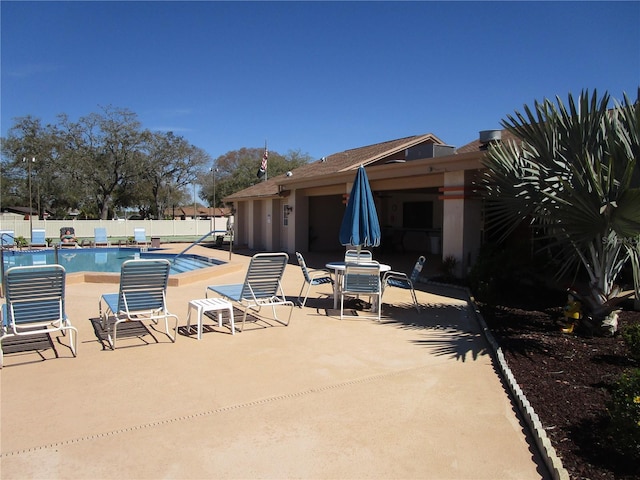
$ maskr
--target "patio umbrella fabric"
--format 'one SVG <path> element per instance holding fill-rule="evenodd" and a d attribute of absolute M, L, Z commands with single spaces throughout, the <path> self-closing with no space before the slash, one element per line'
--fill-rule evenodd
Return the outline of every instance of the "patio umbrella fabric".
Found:
<path fill-rule="evenodd" d="M 339 238 L 342 245 L 351 245 L 359 247 L 375 247 L 379 246 L 381 239 L 381 230 L 375 205 L 368 178 L 363 166 L 359 166 L 340 229 Z"/>

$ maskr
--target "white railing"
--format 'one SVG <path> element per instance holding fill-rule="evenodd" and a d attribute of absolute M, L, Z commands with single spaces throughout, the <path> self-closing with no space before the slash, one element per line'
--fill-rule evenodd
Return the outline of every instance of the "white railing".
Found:
<path fill-rule="evenodd" d="M 46 232 L 45 237 L 57 241 L 60 237 L 60 228 L 73 227 L 77 239 L 93 239 L 95 227 L 106 227 L 108 238 L 125 239 L 134 236 L 134 228 L 140 227 L 145 228 L 147 238 L 160 236 L 163 240 L 195 237 L 200 237 L 211 231 L 226 231 L 228 222 L 233 223 L 233 216 L 229 220 L 225 217 L 217 217 L 214 219 L 158 220 L 40 220 L 35 218 L 31 221 L 14 215 L 0 215 L 0 230 L 13 230 L 16 238 L 21 237 L 29 240 L 31 236 L 31 228 L 44 228 Z"/>

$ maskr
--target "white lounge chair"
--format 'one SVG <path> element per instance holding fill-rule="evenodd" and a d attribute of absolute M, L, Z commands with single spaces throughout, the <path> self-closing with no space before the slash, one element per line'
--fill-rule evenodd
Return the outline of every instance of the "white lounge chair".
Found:
<path fill-rule="evenodd" d="M 61 227 L 60 230 L 60 241 L 59 246 L 62 248 L 75 248 L 79 247 L 77 240 L 75 236 L 75 231 L 74 227 Z"/>
<path fill-rule="evenodd" d="M 168 311 L 166 303 L 166 293 L 170 268 L 170 262 L 165 259 L 126 260 L 121 266 L 120 289 L 119 293 L 103 294 L 100 299 L 99 308 L 102 328 L 106 331 L 109 344 L 112 349 L 116 347 L 118 325 L 124 322 L 143 321 L 150 321 L 154 324 L 163 319 L 165 323 L 165 333 L 174 343 L 176 339 L 178 317 Z M 174 334 L 169 333 L 169 318 L 175 318 Z M 109 320 L 113 316 L 113 323 Z"/>
<path fill-rule="evenodd" d="M 146 236 L 146 232 L 145 228 L 139 227 L 135 228 L 134 229 L 134 241 L 136 245 L 141 247 L 143 250 L 147 248 L 148 244 Z"/>
<path fill-rule="evenodd" d="M 31 248 L 36 247 L 47 247 L 48 245 L 46 238 L 46 233 L 45 229 L 33 229 L 31 234 L 30 245 Z"/>
<path fill-rule="evenodd" d="M 38 335 L 60 331 L 64 334 L 69 331 L 69 345 L 74 357 L 76 357 L 77 329 L 71 325 L 65 311 L 65 283 L 66 273 L 64 268 L 59 265 L 49 265 L 45 266 L 21 266 L 9 268 L 5 275 L 6 301 L 1 310 L 2 332 L 0 339 L 0 368 L 3 362 L 2 341 L 7 338 Z"/>
<path fill-rule="evenodd" d="M 283 325 L 288 325 L 294 306 L 293 302 L 287 300 L 282 288 L 281 281 L 289 256 L 285 253 L 260 253 L 253 256 L 249 265 L 244 282 L 240 284 L 216 285 L 207 286 L 205 293 L 208 298 L 209 292 L 213 292 L 236 303 L 244 312 L 240 331 L 242 331 L 249 310 L 259 312 L 262 307 L 271 306 L 274 320 Z M 286 322 L 281 321 L 276 315 L 276 306 L 290 306 L 289 316 Z"/>
<path fill-rule="evenodd" d="M 94 236 L 93 247 L 109 247 L 110 243 L 108 237 L 106 228 L 102 227 L 94 227 Z"/>

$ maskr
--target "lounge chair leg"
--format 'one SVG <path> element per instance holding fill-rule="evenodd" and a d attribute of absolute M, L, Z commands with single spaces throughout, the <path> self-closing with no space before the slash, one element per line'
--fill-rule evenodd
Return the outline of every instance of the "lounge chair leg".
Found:
<path fill-rule="evenodd" d="M 248 308 L 244 310 L 244 313 L 242 322 L 240 332 L 243 332 L 244 327 L 247 315 Z"/>
<path fill-rule="evenodd" d="M 310 293 L 311 284 L 309 284 L 305 293 L 305 297 L 302 304 L 302 307 L 304 307 L 306 303 L 306 301 L 308 297 L 309 291 Z"/>
<path fill-rule="evenodd" d="M 63 332 L 68 329 L 69 331 L 69 340 L 70 348 L 74 357 L 78 356 L 77 355 L 77 343 L 78 333 L 77 329 L 69 324 L 68 323 L 64 331 Z"/>
<path fill-rule="evenodd" d="M 304 305 L 306 301 L 306 297 L 305 295 L 305 299 L 302 303 L 300 300 L 302 293 L 304 289 L 304 284 L 303 284 L 299 293 L 297 300 L 298 304 L 300 307 L 300 308 L 304 307 Z"/>
<path fill-rule="evenodd" d="M 113 336 L 109 333 L 108 326 L 107 329 L 107 335 L 109 344 L 112 350 L 116 350 L 115 349 L 117 338 L 117 330 L 118 320 L 116 316 L 113 327 Z"/>
<path fill-rule="evenodd" d="M 172 315 L 165 316 L 165 330 L 167 335 L 171 340 L 174 344 L 175 343 L 176 339 L 178 324 L 178 318 L 176 315 L 170 314 Z M 169 329 L 168 316 L 175 318 L 175 323 L 174 334 L 172 335 L 169 333 Z"/>
<path fill-rule="evenodd" d="M 420 307 L 416 297 L 415 292 L 412 291 L 412 293 L 414 304 L 418 313 L 420 313 Z"/>

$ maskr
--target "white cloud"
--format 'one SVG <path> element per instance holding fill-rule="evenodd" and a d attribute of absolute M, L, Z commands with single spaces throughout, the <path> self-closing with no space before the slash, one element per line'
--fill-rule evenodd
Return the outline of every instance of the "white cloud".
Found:
<path fill-rule="evenodd" d="M 7 69 L 7 74 L 12 77 L 19 78 L 24 78 L 28 77 L 52 72 L 60 69 L 60 67 L 56 65 L 42 63 L 44 64 L 28 64 L 22 65 Z"/>

